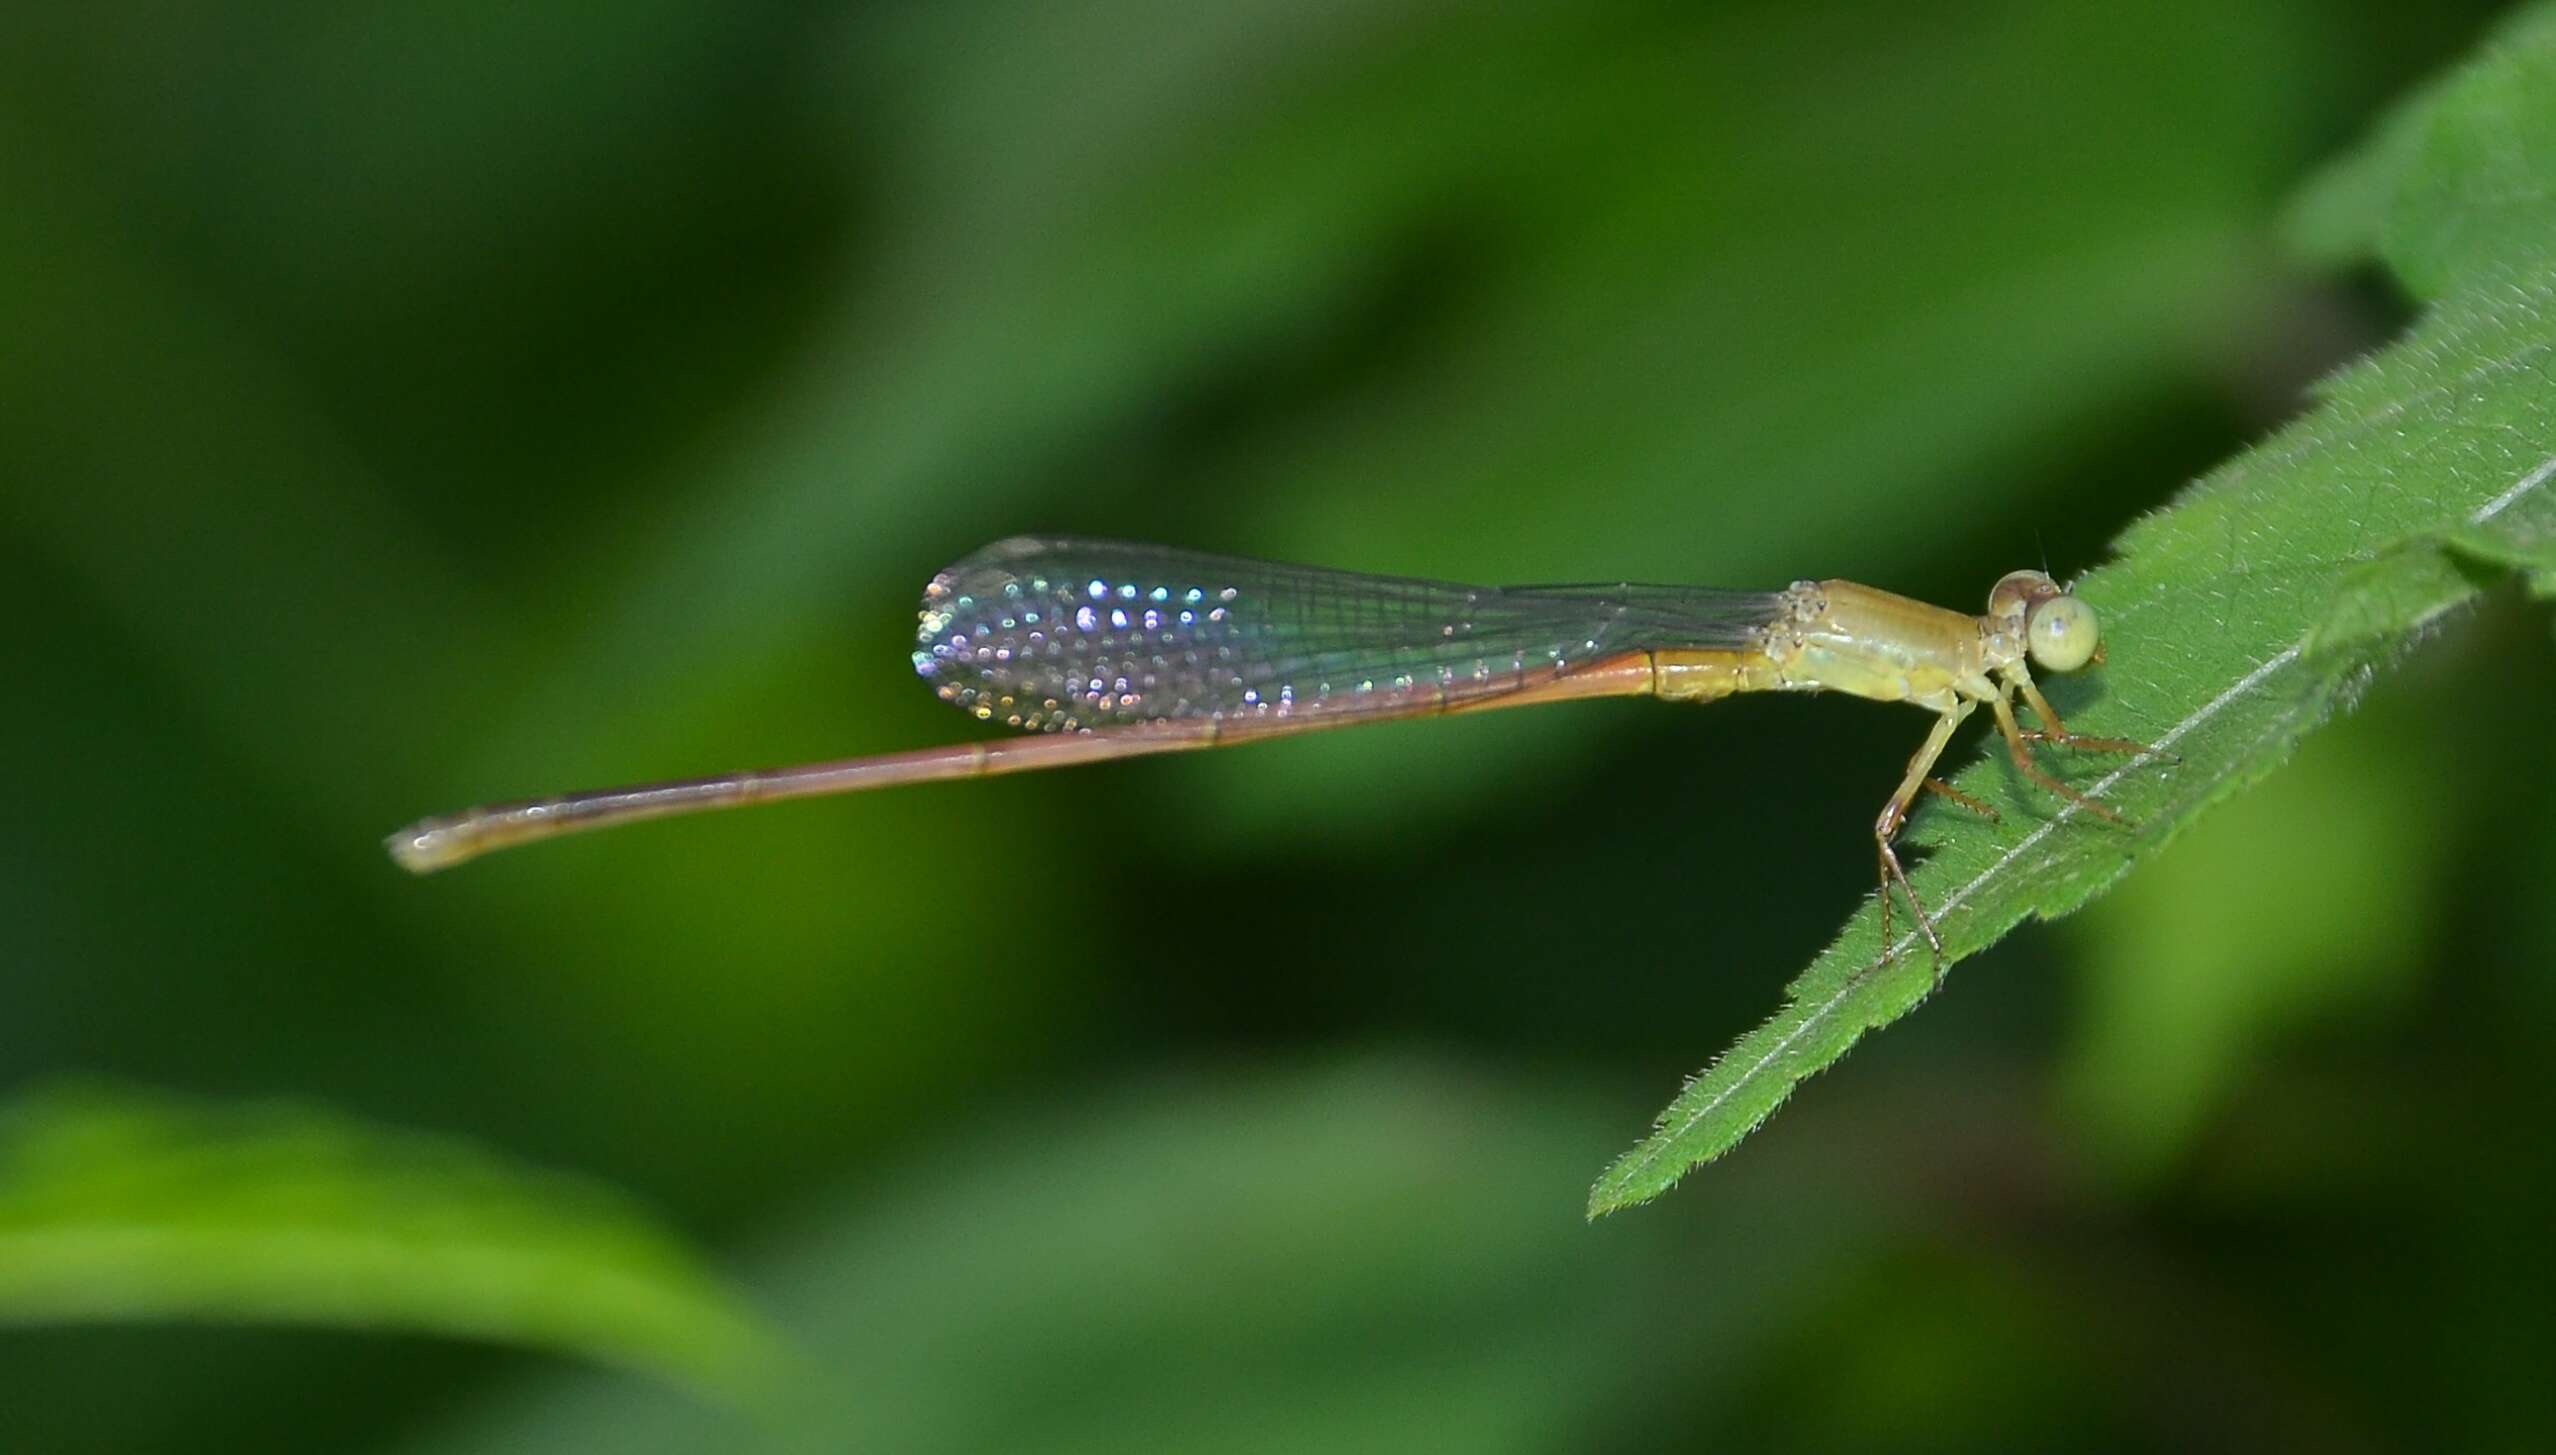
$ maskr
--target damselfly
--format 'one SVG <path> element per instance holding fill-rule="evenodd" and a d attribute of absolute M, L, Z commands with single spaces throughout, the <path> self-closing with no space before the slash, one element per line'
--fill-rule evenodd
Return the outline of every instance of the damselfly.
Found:
<path fill-rule="evenodd" d="M 1023 537 L 998 542 L 940 572 L 925 590 L 913 666 L 941 697 L 982 720 L 1042 735 L 522 800 L 419 821 L 387 840 L 392 856 L 414 872 L 442 869 L 498 847 L 641 819 L 747 804 L 1227 745 L 1349 724 L 1594 697 L 1642 695 L 1700 703 L 1747 691 L 1831 691 L 1924 707 L 1937 719 L 1874 823 L 1885 947 L 1895 885 L 1940 961 L 1942 943 L 1893 846 L 1917 793 L 1929 789 L 1991 818 L 1994 810 L 1930 776 L 1951 735 L 1977 707 L 1989 708 L 2018 773 L 2041 788 L 2115 824 L 2121 815 L 2052 778 L 2033 759 L 2032 742 L 2123 754 L 2153 751 L 2134 741 L 2071 734 L 2036 686 L 2026 663 L 2065 673 L 2103 659 L 2095 613 L 2041 571 L 2014 571 L 1995 584 L 1985 614 L 1970 616 L 1844 580 L 1802 581 L 1776 592 L 1629 584 L 1482 587 L 1287 565 L 1101 540 Z M 2017 698 L 2036 716 L 2035 729 L 2018 722 Z"/>

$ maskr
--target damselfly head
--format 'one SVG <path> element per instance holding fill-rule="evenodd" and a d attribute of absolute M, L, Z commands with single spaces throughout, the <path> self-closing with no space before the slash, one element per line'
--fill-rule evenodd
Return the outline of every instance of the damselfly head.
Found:
<path fill-rule="evenodd" d="M 1993 588 L 1989 601 L 1989 617 L 2019 633 L 2034 665 L 2052 672 L 2072 672 L 2101 657 L 2100 629 L 2093 609 L 2060 588 L 2050 576 L 2040 571 L 2027 570 L 2010 573 Z"/>

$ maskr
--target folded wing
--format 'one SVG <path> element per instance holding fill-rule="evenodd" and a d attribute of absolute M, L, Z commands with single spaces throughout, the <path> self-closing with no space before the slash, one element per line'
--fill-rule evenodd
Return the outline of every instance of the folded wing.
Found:
<path fill-rule="evenodd" d="M 1074 731 L 1148 723 L 1288 717 L 1342 720 L 1469 705 L 1541 685 L 1627 653 L 1669 648 L 1747 649 L 1781 612 L 1778 593 L 1631 584 L 1486 587 L 1295 566 L 1101 540 L 1019 537 L 996 543 L 939 572 L 925 592 L 914 664 L 942 698 L 984 719 L 1027 730 Z"/>

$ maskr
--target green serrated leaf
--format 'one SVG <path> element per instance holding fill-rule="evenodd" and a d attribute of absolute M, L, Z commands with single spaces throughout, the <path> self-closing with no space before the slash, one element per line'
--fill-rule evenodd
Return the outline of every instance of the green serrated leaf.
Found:
<path fill-rule="evenodd" d="M 2050 919 L 2077 908 L 2214 803 L 2261 776 L 2427 626 L 2515 566 L 2543 591 L 2556 523 L 2556 217 L 2556 104 L 2556 5 L 2540 5 L 2507 29 L 2482 57 L 2408 103 L 2364 155 L 2327 174 L 2305 209 L 2311 238 L 2332 251 L 2356 235 L 2374 240 L 2420 292 L 2457 286 L 2401 343 L 2327 381 L 2315 410 L 2123 535 L 2120 559 L 2073 585 L 2105 621 L 2110 667 L 2050 693 L 2077 731 L 2144 741 L 2181 754 L 2180 766 L 2056 764 L 2140 827 L 2115 827 L 2026 790 L 2002 756 L 1972 765 L 1956 783 L 2003 814 L 1994 827 L 1922 819 L 1912 839 L 1936 850 L 1914 881 L 1935 914 L 1947 966 L 1987 946 L 2030 915 Z M 1592 1217 L 1651 1198 L 1748 1135 L 1805 1079 L 1926 997 L 1932 970 L 1913 931 L 1885 948 L 1876 916 L 1865 913 L 1793 983 L 1785 1007 L 1689 1083 L 1646 1138 L 1600 1176 L 1588 1200 Z"/>
<path fill-rule="evenodd" d="M 285 1323 L 442 1334 L 521 1344 L 648 1372 L 727 1398 L 756 1394 L 779 1361 L 778 1345 L 755 1317 L 672 1238 L 620 1199 L 591 1184 L 523 1168 L 454 1142 L 383 1130 L 337 1115 L 281 1103 L 226 1108 L 129 1091 L 82 1088 L 30 1094 L 0 1114 L 0 1322 L 29 1324 L 182 1320 Z"/>
<path fill-rule="evenodd" d="M 2311 655 L 2322 656 L 2384 640 L 2466 598 L 2499 571 L 2489 564 L 2451 547 L 2445 533 L 2399 543 L 2373 559 L 2348 569 L 2329 615 L 2312 630 L 2304 646 Z"/>
<path fill-rule="evenodd" d="M 2543 599 L 2556 595 L 2556 534 L 2525 535 L 2517 530 L 2495 531 L 2463 530 L 2450 533 L 2443 541 L 2443 548 L 2474 565 L 2520 573 L 2533 595 Z"/>
<path fill-rule="evenodd" d="M 2141 827 L 2104 825 L 2023 785 L 2000 754 L 1971 766 L 1956 785 L 2000 809 L 2001 825 L 1924 823 L 1918 839 L 1936 852 L 1914 877 L 1943 937 L 1947 965 L 1986 947 L 2028 916 L 2054 917 L 2076 908 L 2211 804 L 2271 769 L 2302 734 L 2328 716 L 2415 631 L 2479 589 L 2442 541 L 2542 541 L 2556 518 L 2556 268 L 2482 285 L 2443 306 L 2403 343 L 2338 377 L 2318 410 L 2219 471 L 2123 537 L 2121 561 L 2090 573 L 2073 588 L 2102 615 L 2111 659 L 2089 682 L 2054 684 L 2052 695 L 2077 731 L 2139 739 L 2182 755 L 2179 767 L 2051 761 Z M 1804 1079 L 1925 998 L 1932 973 L 1922 942 L 1903 934 L 1885 963 L 1876 916 L 1864 913 L 1790 988 L 1787 1006 L 1688 1085 L 1647 1138 L 1605 1173 L 1589 1198 L 1593 1216 L 1648 1199 L 1744 1138 Z"/>

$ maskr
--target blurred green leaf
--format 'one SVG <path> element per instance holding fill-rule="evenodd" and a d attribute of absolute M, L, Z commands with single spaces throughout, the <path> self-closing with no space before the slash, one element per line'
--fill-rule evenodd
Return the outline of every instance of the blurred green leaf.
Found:
<path fill-rule="evenodd" d="M 2091 701 L 2082 685 L 2051 694 L 2077 730 L 2138 739 L 2182 754 L 2181 767 L 2085 768 L 2083 791 L 2117 806 L 2142 827 L 2118 829 L 2036 796 L 2000 757 L 1972 766 L 1957 781 L 2004 812 L 2002 825 L 1916 835 L 1938 851 L 1915 877 L 1942 933 L 1947 964 L 1984 949 L 2028 916 L 2055 917 L 2081 905 L 2215 802 L 2269 771 L 2421 628 L 2475 595 L 2483 581 L 2464 565 L 2537 553 L 2556 529 L 2556 338 L 2556 235 L 2524 209 L 2469 211 L 2470 200 L 2514 184 L 2494 137 L 2518 146 L 2556 120 L 2556 91 L 2469 80 L 2556 65 L 2556 26 L 2529 25 L 2421 107 L 2456 98 L 2461 145 L 2425 149 L 2391 194 L 2388 234 L 2443 242 L 2428 258 L 2470 269 L 2407 339 L 2325 384 L 2317 409 L 2123 534 L 2120 561 L 2089 574 L 2074 588 L 2103 615 L 2112 658 Z M 1861 915 L 1790 987 L 1786 1006 L 1689 1084 L 1646 1139 L 1601 1176 L 1589 1199 L 1592 1215 L 1646 1200 L 1747 1135 L 1802 1081 L 1926 997 L 1931 972 L 1914 933 L 1885 948 L 1874 915 Z M 2395 222 L 2407 210 L 2447 215 Z"/>
<path fill-rule="evenodd" d="M 2295 1027 L 2363 1011 L 2403 988 L 2428 930 L 2433 895 L 2421 869 L 2407 862 L 2404 845 L 2436 841 L 2456 800 L 2443 789 L 2440 745 L 2422 734 L 2438 717 L 2434 703 L 2413 701 L 2357 717 L 2315 737 L 2288 768 L 2199 823 L 2165 854 L 2091 909 L 2082 928 L 2088 1001 L 2062 1081 L 2062 1102 L 2091 1137 L 2087 1161 L 2134 1182 L 2163 1173 L 2214 1116 L 2266 1041 Z"/>
<path fill-rule="evenodd" d="M 1605 1101 L 1569 1080 L 1480 1073 L 1400 1054 L 1302 1066 L 1160 1075 L 1054 1107 L 983 1118 L 904 1168 L 818 1207 L 804 1229 L 780 1241 L 757 1275 L 817 1374 L 768 1435 L 785 1450 L 1350 1452 L 1647 1449 L 1637 1392 L 1674 1381 L 1686 1421 L 1727 1403 L 1764 1349 L 1813 1331 L 1784 1317 L 1798 1291 L 1842 1277 L 1887 1229 L 1897 1193 L 1868 1160 L 1813 1154 L 1759 1164 L 1710 1204 L 1593 1233 L 1536 1192 L 1572 1166 L 1608 1119 Z M 573 1373 L 490 1401 L 409 1447 L 414 1453 L 577 1450 L 657 1452 L 763 1449 L 734 1420 Z"/>
<path fill-rule="evenodd" d="M 2310 257 L 2334 264 L 2378 256 L 2414 294 L 2429 300 L 2501 268 L 2529 267 L 2542 257 L 2556 223 L 2556 109 L 2545 100 L 2556 88 L 2556 6 L 2539 3 L 2511 18 L 2483 45 L 2477 58 L 2390 111 L 2364 146 L 2327 167 L 2299 196 L 2289 221 L 2292 244 Z"/>
<path fill-rule="evenodd" d="M 27 1094 L 0 1114 L 0 1322 L 51 1324 L 106 1321 L 253 1321 L 436 1333 L 523 1345 L 636 1369 L 730 1399 L 756 1393 L 771 1379 L 782 1352 L 758 1318 L 662 1228 L 594 1185 L 523 1168 L 454 1142 L 379 1129 L 341 1116 L 289 1105 L 211 1106 L 132 1091 L 78 1088 Z"/>

